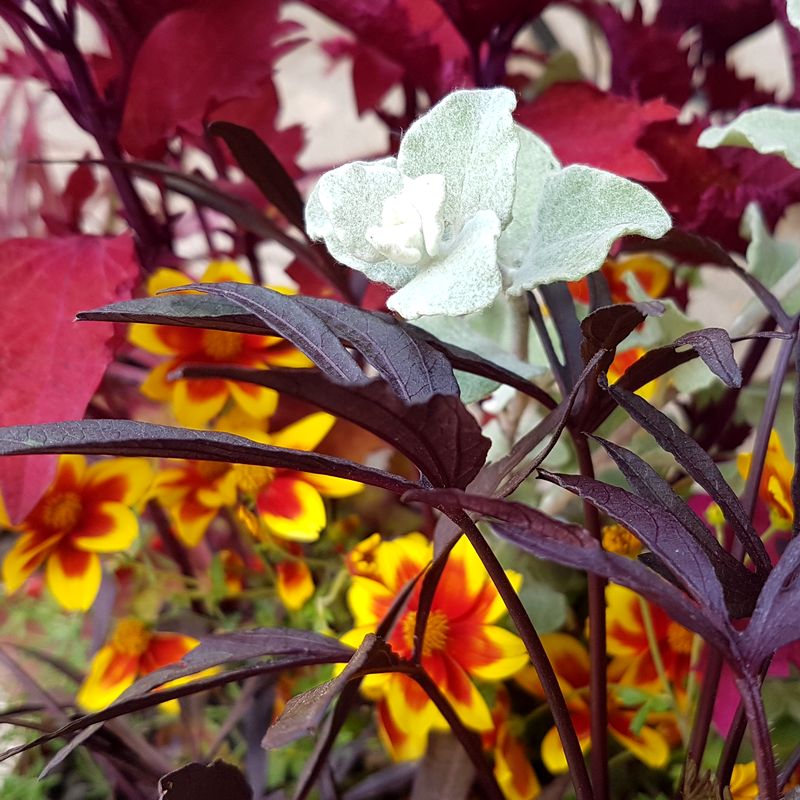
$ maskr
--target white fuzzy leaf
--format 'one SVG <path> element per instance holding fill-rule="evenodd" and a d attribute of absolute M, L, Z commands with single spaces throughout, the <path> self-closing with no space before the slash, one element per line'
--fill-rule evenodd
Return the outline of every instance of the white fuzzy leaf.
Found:
<path fill-rule="evenodd" d="M 787 0 L 787 15 L 790 22 L 794 27 L 800 30 L 800 0 Z"/>
<path fill-rule="evenodd" d="M 800 111 L 768 106 L 763 106 L 743 112 L 727 125 L 710 127 L 703 131 L 698 140 L 698 145 L 707 148 L 715 148 L 721 146 L 734 146 L 750 148 L 762 154 L 781 156 L 794 166 L 800 168 Z"/>
<path fill-rule="evenodd" d="M 537 286 L 554 282 L 578 280 L 601 267 L 613 243 L 622 236 L 635 234 L 653 238 L 661 238 L 671 227 L 671 219 L 654 195 L 638 184 L 610 173 L 581 165 L 573 165 L 552 174 L 545 182 L 535 222 L 531 248 L 523 264 L 512 276 L 511 294 L 520 294 Z"/>
<path fill-rule="evenodd" d="M 410 282 L 388 299 L 387 306 L 406 319 L 414 319 L 427 315 L 456 315 L 467 314 L 482 310 L 492 304 L 503 286 L 497 263 L 497 240 L 500 234 L 500 223 L 494 212 L 486 210 L 474 214 L 467 222 L 451 249 L 418 273 Z"/>
<path fill-rule="evenodd" d="M 515 125 L 511 113 L 516 105 L 516 98 L 511 90 L 500 88 L 489 90 L 468 90 L 453 92 L 411 125 L 402 140 L 398 155 L 398 166 L 403 175 L 414 177 L 432 174 L 445 175 L 446 195 L 443 214 L 445 225 L 456 231 L 474 214 L 481 210 L 492 210 L 504 226 L 509 221 L 514 193 L 514 170 L 519 145 Z"/>

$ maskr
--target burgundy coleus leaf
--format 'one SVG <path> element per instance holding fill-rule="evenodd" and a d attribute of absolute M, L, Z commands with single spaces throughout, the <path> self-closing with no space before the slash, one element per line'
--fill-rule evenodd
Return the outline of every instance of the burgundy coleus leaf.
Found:
<path fill-rule="evenodd" d="M 639 181 L 661 181 L 666 177 L 651 155 L 637 146 L 637 141 L 651 123 L 676 119 L 679 110 L 660 99 L 641 102 L 634 98 L 617 96 L 584 82 L 556 83 L 531 103 L 519 105 L 515 114 L 518 122 L 545 139 L 563 164 L 584 164 Z"/>
<path fill-rule="evenodd" d="M 72 233 L 79 233 L 84 206 L 97 189 L 98 183 L 93 173 L 91 166 L 87 164 L 79 164 L 70 174 L 62 194 L 50 193 L 44 197 L 40 211 L 41 216 L 51 234 L 58 236 L 63 236 Z"/>
<path fill-rule="evenodd" d="M 0 424 L 9 425 L 61 421 L 82 416 L 112 357 L 110 342 L 113 332 L 111 325 L 85 326 L 75 323 L 75 315 L 83 308 L 129 297 L 138 273 L 131 237 L 111 238 L 77 236 L 55 239 L 10 239 L 0 244 L 0 294 L 3 298 L 3 312 L 0 316 L 0 361 L 5 378 L 0 384 Z M 53 477 L 55 466 L 54 458 L 26 458 L 22 459 L 0 459 L 0 487 L 11 521 L 18 521 L 31 510 Z"/>
<path fill-rule="evenodd" d="M 229 800 L 252 800 L 253 792 L 241 771 L 231 764 L 218 760 L 210 764 L 190 763 L 161 777 L 158 784 L 159 794 L 158 800 L 218 800 L 221 796 Z"/>
<path fill-rule="evenodd" d="M 482 434 L 479 424 L 455 395 L 433 395 L 424 403 L 408 405 L 395 394 L 386 382 L 376 379 L 364 385 L 344 386 L 328 379 L 320 372 L 310 369 L 281 369 L 257 370 L 235 367 L 189 367 L 180 370 L 181 377 L 217 377 L 271 387 L 284 394 L 294 396 L 362 427 L 393 446 L 407 457 L 434 486 L 465 488 L 476 475 L 485 462 L 490 443 Z"/>
<path fill-rule="evenodd" d="M 654 24 L 644 24 L 642 6 L 635 2 L 632 16 L 628 18 L 616 6 L 608 4 L 584 3 L 582 7 L 595 21 L 604 33 L 611 51 L 611 90 L 615 94 L 637 98 L 642 101 L 663 97 L 671 105 L 681 107 L 693 94 L 693 70 L 688 61 L 688 50 L 682 41 L 682 33 Z"/>
<path fill-rule="evenodd" d="M 389 59 L 378 49 L 360 41 L 341 37 L 323 42 L 322 47 L 332 60 L 337 61 L 349 58 L 352 62 L 352 79 L 357 111 L 360 116 L 371 110 L 378 108 L 387 94 L 402 78 L 404 71 L 400 65 Z"/>
<path fill-rule="evenodd" d="M 702 51 L 716 58 L 723 58 L 729 48 L 738 42 L 770 24 L 775 19 L 771 0 L 704 0 L 698 3 L 693 0 L 662 0 L 656 19 L 656 24 L 682 33 L 694 28 L 698 30 Z"/>
<path fill-rule="evenodd" d="M 532 19 L 539 16 L 543 9 L 553 0 L 481 0 L 437 0 L 467 42 L 476 45 L 486 40 L 492 32 L 518 17 Z"/>
<path fill-rule="evenodd" d="M 733 66 L 729 66 L 725 61 L 718 61 L 705 65 L 703 70 L 702 89 L 705 95 L 709 111 L 739 111 L 755 106 L 772 104 L 776 103 L 774 93 L 760 89 L 755 79 L 750 77 L 740 77 Z"/>
<path fill-rule="evenodd" d="M 723 148 L 712 150 L 697 147 L 697 139 L 706 124 L 698 120 L 688 125 L 668 121 L 651 124 L 639 139 L 639 146 L 650 154 L 666 177 L 666 181 L 648 183 L 648 187 L 657 196 L 674 218 L 676 226 L 714 239 L 727 249 L 744 253 L 747 243 L 740 234 L 741 217 L 748 203 L 754 201 L 759 203 L 768 225 L 773 226 L 783 213 L 786 206 L 800 197 L 800 173 L 780 157 L 763 155 L 741 148 Z"/>
<path fill-rule="evenodd" d="M 278 44 L 278 38 L 295 29 L 294 25 L 278 21 L 279 2 L 275 0 L 232 0 L 224 3 L 217 0 L 202 0 L 161 19 L 149 33 L 136 54 L 124 111 L 120 141 L 126 150 L 136 157 L 158 157 L 170 137 L 183 132 L 196 136 L 202 135 L 204 121 L 223 104 L 232 100 L 259 96 L 265 81 L 270 78 L 275 60 L 292 44 Z"/>
<path fill-rule="evenodd" d="M 733 635 L 726 612 L 695 602 L 681 590 L 639 562 L 604 550 L 596 539 L 580 527 L 556 520 L 533 508 L 516 502 L 470 494 L 453 490 L 412 490 L 403 497 L 406 501 L 424 502 L 439 507 L 462 508 L 499 521 L 492 526 L 498 535 L 525 551 L 548 561 L 603 576 L 614 582 L 628 587 L 659 605 L 674 619 L 701 635 L 724 653 L 730 653 Z"/>

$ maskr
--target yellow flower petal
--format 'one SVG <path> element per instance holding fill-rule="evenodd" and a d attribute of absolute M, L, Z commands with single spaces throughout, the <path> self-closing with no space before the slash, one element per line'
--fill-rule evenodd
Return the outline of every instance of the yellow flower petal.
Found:
<path fill-rule="evenodd" d="M 155 355 L 168 356 L 172 356 L 176 354 L 176 350 L 167 343 L 162 337 L 158 335 L 157 325 L 141 323 L 133 323 L 129 326 L 128 333 L 128 339 L 131 344 L 147 352 Z"/>
<path fill-rule="evenodd" d="M 150 295 L 154 295 L 165 289 L 186 285 L 193 282 L 191 278 L 182 272 L 175 269 L 162 267 L 156 270 L 149 278 L 147 284 L 147 290 Z"/>
<path fill-rule="evenodd" d="M 46 571 L 46 581 L 49 589 L 59 604 L 68 611 L 85 611 L 90 608 L 96 597 L 100 587 L 102 576 L 100 561 L 96 554 L 74 549 L 67 545 L 63 545 L 48 557 Z"/>
<path fill-rule="evenodd" d="M 326 524 L 325 506 L 319 493 L 316 489 L 303 481 L 288 477 L 281 477 L 274 480 L 260 492 L 256 502 L 261 519 L 274 535 L 294 541 L 309 542 L 319 538 L 319 534 Z"/>
<path fill-rule="evenodd" d="M 174 369 L 174 362 L 170 360 L 156 366 L 152 369 L 140 386 L 141 393 L 146 397 L 157 402 L 165 402 L 171 399 L 175 388 L 175 383 L 167 379 L 167 375 Z"/>
<path fill-rule="evenodd" d="M 319 412 L 308 416 L 286 427 L 271 436 L 271 442 L 274 446 L 306 451 L 313 451 L 327 435 L 335 423 L 336 418 L 323 412 Z"/>
<path fill-rule="evenodd" d="M 670 752 L 669 744 L 661 734 L 652 728 L 646 726 L 642 728 L 637 736 L 625 733 L 619 726 L 611 725 L 609 729 L 611 734 L 628 750 L 645 764 L 655 769 L 660 769 L 666 766 L 669 760 Z"/>
<path fill-rule="evenodd" d="M 212 391 L 205 391 L 199 385 L 213 383 L 205 380 L 197 381 L 180 380 L 175 382 L 172 398 L 173 411 L 177 420 L 182 426 L 195 429 L 201 429 L 222 410 L 225 405 L 229 395 L 225 381 L 214 381 Z"/>
<path fill-rule="evenodd" d="M 311 573 L 307 565 L 301 561 L 283 561 L 276 566 L 277 578 L 277 589 L 279 597 L 286 608 L 291 611 L 299 610 L 314 595 L 315 587 Z"/>
<path fill-rule="evenodd" d="M 129 506 L 138 502 L 146 493 L 152 484 L 154 476 L 153 471 L 148 461 L 142 458 L 115 458 L 97 462 L 89 467 L 86 474 L 86 487 L 90 490 L 104 492 L 108 495 L 102 499 L 119 502 Z"/>
<path fill-rule="evenodd" d="M 316 487 L 323 496 L 335 498 L 342 498 L 350 496 L 359 492 L 364 488 L 362 483 L 346 479 L 325 475 L 309 473 L 301 473 L 304 481 Z"/>
<path fill-rule="evenodd" d="M 272 416 L 276 411 L 279 397 L 278 392 L 270 388 L 253 385 L 245 386 L 235 381 L 228 381 L 227 386 L 231 396 L 234 400 L 247 414 L 256 419 L 263 419 Z"/>
<path fill-rule="evenodd" d="M 494 656 L 492 661 L 487 664 L 474 665 L 469 662 L 469 654 L 465 655 L 462 662 L 472 675 L 486 681 L 499 681 L 513 676 L 528 664 L 529 660 L 525 645 L 518 636 L 502 628 L 496 626 L 486 625 L 480 627 L 480 637 L 485 639 L 490 649 L 498 651 L 498 655 Z"/>
<path fill-rule="evenodd" d="M 243 271 L 241 267 L 235 262 L 231 260 L 217 260 L 209 263 L 201 279 L 202 283 L 232 282 L 250 284 L 254 283 L 252 277 Z"/>
<path fill-rule="evenodd" d="M 131 686 L 137 677 L 138 657 L 123 655 L 110 645 L 106 645 L 98 651 L 92 660 L 89 672 L 76 696 L 76 703 L 87 712 L 97 711 L 113 703 L 125 690 Z"/>
<path fill-rule="evenodd" d="M 541 746 L 541 755 L 543 763 L 549 772 L 555 775 L 566 773 L 568 770 L 568 765 L 557 729 L 553 726 L 543 738 Z M 583 753 L 587 752 L 590 746 L 590 736 L 588 734 L 578 737 L 580 746 Z"/>
<path fill-rule="evenodd" d="M 83 524 L 70 537 L 70 541 L 73 546 L 83 551 L 99 553 L 109 553 L 127 550 L 136 540 L 139 533 L 139 525 L 137 516 L 131 509 L 121 503 L 113 502 L 105 502 L 84 514 Z"/>
<path fill-rule="evenodd" d="M 4 558 L 2 566 L 2 575 L 6 593 L 10 595 L 18 589 L 35 571 L 44 561 L 53 548 L 57 546 L 62 534 L 59 532 L 54 535 L 43 539 L 35 533 L 25 533 L 19 536 Z"/>

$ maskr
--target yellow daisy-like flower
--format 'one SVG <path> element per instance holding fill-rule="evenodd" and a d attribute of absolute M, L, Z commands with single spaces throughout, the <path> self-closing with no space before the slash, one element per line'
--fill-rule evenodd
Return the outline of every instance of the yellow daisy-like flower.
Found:
<path fill-rule="evenodd" d="M 490 711 L 473 680 L 499 681 L 517 672 L 529 661 L 523 643 L 517 636 L 495 624 L 505 614 L 505 606 L 471 546 L 463 538 L 451 552 L 434 597 L 422 649 L 422 666 L 449 700 L 465 724 L 478 731 L 488 731 L 494 727 Z M 341 638 L 347 643 L 357 647 L 367 634 L 375 631 L 400 590 L 429 563 L 432 557 L 432 545 L 422 534 L 413 533 L 394 540 L 381 542 L 373 551 L 375 570 L 372 577 L 359 573 L 353 575 L 348 601 L 356 627 Z M 379 706 L 382 739 L 395 757 L 409 757 L 423 749 L 430 728 L 446 728 L 446 724 L 430 699 L 414 681 L 402 674 L 368 675 L 363 684 L 365 694 L 384 703 Z M 411 658 L 414 645 L 413 640 L 421 583 L 417 584 L 389 639 L 392 648 L 401 658 Z M 520 576 L 509 572 L 512 581 L 519 585 Z"/>
<path fill-rule="evenodd" d="M 221 412 L 230 399 L 254 418 L 264 419 L 274 413 L 278 396 L 274 390 L 256 385 L 219 379 L 167 380 L 169 373 L 186 364 L 231 364 L 254 368 L 274 366 L 287 367 L 311 367 L 309 359 L 281 337 L 252 335 L 234 332 L 163 325 L 132 324 L 128 336 L 132 343 L 146 351 L 168 358 L 152 370 L 140 388 L 148 398 L 161 402 L 169 401 L 178 422 L 186 427 L 201 428 Z M 210 263 L 199 282 L 214 283 L 224 282 L 253 283 L 234 261 L 219 261 Z M 194 281 L 177 270 L 162 268 L 154 273 L 148 281 L 148 292 L 152 295 L 164 289 L 187 285 Z"/>
<path fill-rule="evenodd" d="M 794 511 L 791 494 L 791 486 L 794 473 L 794 465 L 786 456 L 777 432 L 773 430 L 770 435 L 765 463 L 759 487 L 759 497 L 769 508 L 772 524 L 781 529 L 791 529 L 794 517 Z M 753 453 L 741 453 L 736 460 L 741 475 L 746 478 L 749 473 Z"/>
<path fill-rule="evenodd" d="M 102 572 L 98 554 L 124 551 L 136 540 L 139 531 L 138 519 L 131 507 L 143 497 L 152 480 L 152 470 L 145 460 L 130 458 L 105 460 L 89 466 L 81 455 L 60 456 L 54 481 L 34 508 L 18 527 L 20 536 L 3 561 L 2 571 L 6 592 L 13 593 L 42 564 L 46 564 L 46 583 L 57 601 L 67 610 L 85 611 L 92 605 L 100 587 Z"/>

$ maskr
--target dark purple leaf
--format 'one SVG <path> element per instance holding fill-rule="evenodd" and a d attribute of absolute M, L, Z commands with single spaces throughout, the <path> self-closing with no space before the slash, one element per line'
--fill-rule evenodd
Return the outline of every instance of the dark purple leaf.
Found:
<path fill-rule="evenodd" d="M 617 304 L 599 308 L 583 319 L 580 326 L 584 339 L 581 349 L 584 362 L 588 362 L 600 349 L 613 350 L 650 315 L 660 316 L 664 310 L 663 304 L 654 301 L 640 304 Z"/>
<path fill-rule="evenodd" d="M 264 445 L 239 436 L 212 431 L 198 431 L 124 420 L 85 420 L 72 422 L 0 428 L 0 455 L 20 455 L 38 453 L 65 453 L 142 456 L 213 461 L 276 467 L 329 475 L 362 482 L 399 493 L 414 487 L 413 483 L 384 471 L 356 464 L 337 457 Z"/>
<path fill-rule="evenodd" d="M 800 603 L 800 536 L 790 541 L 765 583 L 748 626 L 742 637 L 742 647 L 746 660 L 754 670 L 759 669 L 764 659 L 770 656 L 779 648 L 800 639 L 800 615 L 797 610 Z"/>
<path fill-rule="evenodd" d="M 608 386 L 608 391 L 619 405 L 642 427 L 652 435 L 661 448 L 672 454 L 696 482 L 707 491 L 716 502 L 752 560 L 757 572 L 766 576 L 771 569 L 771 562 L 764 546 L 754 529 L 751 522 L 731 487 L 727 484 L 713 460 L 705 450 L 675 424 L 671 419 L 638 396 L 616 385 Z"/>
<path fill-rule="evenodd" d="M 253 130 L 231 122 L 217 121 L 209 125 L 208 132 L 223 139 L 243 172 L 259 189 L 266 199 L 282 212 L 288 221 L 301 231 L 305 230 L 303 201 L 293 181 L 279 160 Z"/>
<path fill-rule="evenodd" d="M 337 416 L 350 420 L 390 444 L 407 457 L 434 486 L 465 488 L 484 464 L 490 443 L 482 434 L 479 424 L 455 395 L 433 395 L 425 404 L 405 405 L 384 381 L 376 379 L 365 385 L 347 388 L 330 380 L 314 369 L 282 369 L 256 370 L 238 367 L 224 367 L 188 366 L 179 371 L 182 377 L 215 377 L 267 386 L 314 404 Z"/>
<path fill-rule="evenodd" d="M 417 769 L 417 764 L 413 762 L 400 762 L 375 771 L 368 775 L 344 793 L 343 800 L 383 800 L 388 797 L 398 797 L 406 795 Z"/>
<path fill-rule="evenodd" d="M 439 507 L 459 507 L 501 521 L 493 526 L 497 533 L 526 552 L 561 565 L 596 574 L 628 587 L 659 605 L 674 619 L 702 636 L 723 653 L 729 653 L 734 634 L 728 622 L 727 613 L 719 613 L 703 604 L 696 604 L 683 592 L 637 561 L 603 550 L 599 542 L 580 527 L 555 520 L 533 508 L 511 501 L 474 495 L 454 490 L 413 490 L 403 497 L 406 501 L 426 502 Z"/>
<path fill-rule="evenodd" d="M 729 388 L 740 388 L 742 383 L 742 375 L 738 364 L 735 359 L 729 334 L 723 328 L 705 328 L 700 330 L 689 332 L 673 342 L 671 346 L 677 349 L 690 346 L 699 356 L 710 370 L 722 380 Z"/>
<path fill-rule="evenodd" d="M 216 761 L 209 765 L 191 763 L 165 775 L 159 781 L 159 800 L 221 800 L 251 800 L 253 793 L 242 773 L 233 765 L 220 761 Z"/>
<path fill-rule="evenodd" d="M 253 314 L 270 329 L 289 341 L 305 354 L 331 379 L 348 384 L 365 383 L 367 379 L 351 355 L 327 325 L 294 298 L 277 291 L 254 285 L 227 282 L 212 284 L 191 284 L 192 289 L 226 299 Z M 169 291 L 182 291 L 189 286 Z"/>
<path fill-rule="evenodd" d="M 584 499 L 619 522 L 638 536 L 650 550 L 658 556 L 676 576 L 698 603 L 706 603 L 712 611 L 722 616 L 727 614 L 723 591 L 705 551 L 692 536 L 669 511 L 652 504 L 621 488 L 605 484 L 592 478 L 551 473 L 540 471 L 540 476 Z"/>
<path fill-rule="evenodd" d="M 343 671 L 333 679 L 293 697 L 288 701 L 282 714 L 268 729 L 261 746 L 268 750 L 283 747 L 298 739 L 315 733 L 332 701 L 340 695 L 346 685 L 352 681 L 377 671 L 385 671 L 398 664 L 398 658 L 384 641 L 369 633 L 351 658 Z"/>
<path fill-rule="evenodd" d="M 726 602 L 732 617 L 748 617 L 751 613 L 764 580 L 747 569 L 718 543 L 717 539 L 695 513 L 672 489 L 669 483 L 665 480 L 646 462 L 631 451 L 598 437 L 593 437 L 608 453 L 633 489 L 639 496 L 669 512 L 683 528 L 685 533 L 690 534 L 705 553 L 712 565 L 725 593 Z M 675 564 L 668 571 L 674 575 Z"/>
<path fill-rule="evenodd" d="M 538 288 L 546 303 L 559 336 L 569 378 L 569 389 L 573 386 L 583 368 L 581 353 L 582 334 L 576 312 L 574 301 L 565 283 L 560 282 L 542 286 Z"/>
<path fill-rule="evenodd" d="M 297 301 L 309 309 L 329 326 L 336 335 L 360 352 L 388 382 L 399 397 L 408 403 L 423 403 L 436 394 L 459 395 L 459 389 L 447 356 L 423 340 L 410 334 L 409 327 L 398 323 L 390 316 L 364 310 L 351 305 L 324 298 L 296 297 Z"/>
<path fill-rule="evenodd" d="M 409 800 L 440 800 L 444 798 L 451 800 L 466 800 L 470 793 L 475 777 L 475 772 L 466 753 L 460 743 L 451 733 L 432 731 L 429 735 L 427 748 L 424 756 L 418 766 Z"/>

